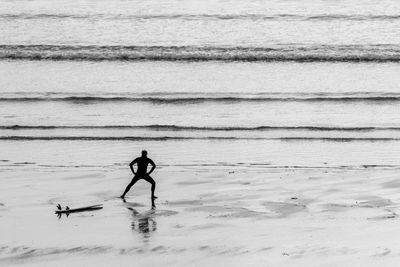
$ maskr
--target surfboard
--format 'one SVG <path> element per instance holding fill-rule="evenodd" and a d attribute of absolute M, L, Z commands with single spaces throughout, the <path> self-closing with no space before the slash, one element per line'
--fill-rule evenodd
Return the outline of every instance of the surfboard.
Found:
<path fill-rule="evenodd" d="M 89 211 L 98 210 L 103 208 L 102 204 L 93 205 L 91 206 L 87 206 L 83 207 L 75 208 L 72 209 L 67 206 L 65 209 L 62 209 L 60 205 L 58 203 L 57 207 L 58 209 L 54 212 L 58 214 L 67 213 L 73 213 L 78 212 Z"/>

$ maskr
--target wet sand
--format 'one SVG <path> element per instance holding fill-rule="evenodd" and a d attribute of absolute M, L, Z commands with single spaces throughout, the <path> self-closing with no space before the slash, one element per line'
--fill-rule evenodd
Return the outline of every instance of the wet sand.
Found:
<path fill-rule="evenodd" d="M 399 227 L 399 193 L 398 171 L 392 168 L 376 167 L 343 168 L 337 167 L 283 167 L 269 168 L 265 165 L 230 166 L 226 164 L 211 166 L 204 164 L 160 164 L 154 174 L 157 185 L 156 193 L 158 197 L 156 210 L 150 210 L 150 185 L 143 181 L 138 182 L 128 195 L 126 204 L 118 198 L 130 178 L 129 169 L 122 163 L 113 167 L 92 165 L 72 166 L 57 166 L 55 157 L 51 166 L 43 167 L 32 154 L 36 162 L 17 162 L 15 156 L 2 160 L 0 186 L 2 192 L 0 199 L 0 265 L 55 266 L 88 265 L 105 266 L 122 266 L 132 264 L 146 266 L 162 265 L 167 266 L 267 266 L 375 266 L 379 264 L 394 265 L 400 257 L 399 240 L 395 237 Z M 103 210 L 72 214 L 58 218 L 54 211 L 58 203 L 75 207 L 97 204 L 104 204 Z M 35 152 L 43 157 L 47 150 L 55 150 L 56 144 L 50 142 L 44 150 Z M 14 143 L 17 151 L 23 145 Z M 69 160 L 71 164 L 75 160 L 72 154 Z M 63 151 L 53 152 L 61 155 Z"/>

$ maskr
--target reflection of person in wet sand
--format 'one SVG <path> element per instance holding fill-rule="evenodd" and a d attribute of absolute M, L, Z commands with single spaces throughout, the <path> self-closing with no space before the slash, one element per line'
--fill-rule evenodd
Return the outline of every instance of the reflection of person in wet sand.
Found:
<path fill-rule="evenodd" d="M 131 182 L 129 183 L 121 197 L 123 200 L 130 189 L 138 180 L 143 179 L 150 183 L 151 185 L 151 195 L 152 207 L 155 208 L 154 200 L 157 198 L 154 194 L 156 184 L 155 182 L 150 175 L 154 170 L 156 167 L 155 163 L 149 158 L 147 156 L 147 152 L 148 151 L 144 150 L 142 152 L 142 156 L 135 159 L 129 164 L 131 170 L 134 175 L 134 176 Z M 153 166 L 152 167 L 148 173 L 147 171 L 147 167 L 149 164 Z M 133 167 L 135 163 L 136 165 L 137 163 L 137 168 L 136 173 Z"/>
<path fill-rule="evenodd" d="M 135 220 L 133 220 L 131 225 L 133 230 L 137 231 L 145 235 L 151 232 L 153 232 L 157 230 L 157 225 L 156 221 L 151 218 L 150 215 L 146 216 L 141 214 L 133 208 L 128 208 L 132 211 L 133 219 Z"/>
<path fill-rule="evenodd" d="M 153 232 L 157 230 L 157 225 L 155 221 L 151 218 L 147 217 L 143 218 L 141 218 L 136 221 L 138 222 L 133 221 L 131 225 L 133 230 L 137 231 L 143 234 L 147 234 L 151 232 Z"/>

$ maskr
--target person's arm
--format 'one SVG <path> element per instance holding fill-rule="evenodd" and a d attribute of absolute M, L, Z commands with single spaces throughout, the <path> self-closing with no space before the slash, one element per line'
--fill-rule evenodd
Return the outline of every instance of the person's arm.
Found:
<path fill-rule="evenodd" d="M 156 167 L 155 163 L 150 159 L 149 158 L 149 162 L 152 166 L 151 170 L 148 172 L 148 176 L 149 175 L 153 172 Z"/>
<path fill-rule="evenodd" d="M 133 165 L 136 163 L 137 159 L 133 160 L 129 165 L 129 166 L 133 174 L 137 174 L 136 173 L 134 170 Z"/>

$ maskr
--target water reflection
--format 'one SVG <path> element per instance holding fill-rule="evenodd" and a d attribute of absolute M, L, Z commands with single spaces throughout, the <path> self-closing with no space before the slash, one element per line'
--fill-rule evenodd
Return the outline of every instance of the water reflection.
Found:
<path fill-rule="evenodd" d="M 139 212 L 133 208 L 129 207 L 128 209 L 132 212 L 132 221 L 131 226 L 133 231 L 137 232 L 143 235 L 143 237 L 147 239 L 151 236 L 151 234 L 157 230 L 157 224 L 154 217 L 153 216 L 156 210 L 152 210 L 142 213 Z"/>

